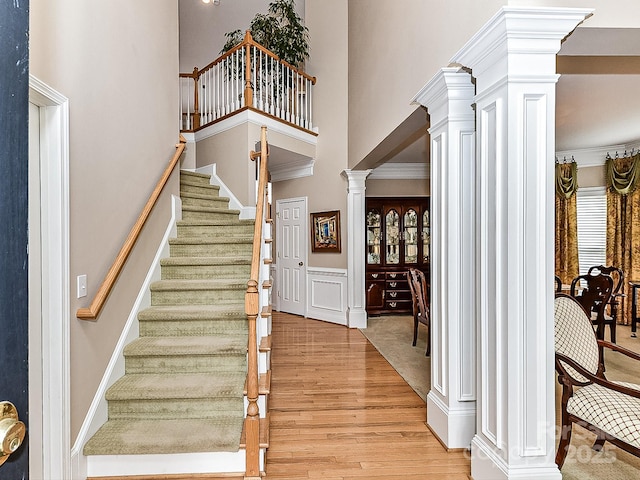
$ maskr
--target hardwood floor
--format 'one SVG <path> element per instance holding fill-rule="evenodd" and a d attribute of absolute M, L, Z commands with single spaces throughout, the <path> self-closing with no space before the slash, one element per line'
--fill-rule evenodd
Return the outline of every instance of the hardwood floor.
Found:
<path fill-rule="evenodd" d="M 270 444 L 267 455 L 265 480 L 297 480 L 308 479 L 341 480 L 468 480 L 470 472 L 469 457 L 462 452 L 448 453 L 426 427 L 426 406 L 422 400 L 358 330 L 282 313 L 274 312 L 272 322 L 271 393 L 269 397 L 270 427 Z M 108 477 L 108 480 L 223 480 L 233 478 L 242 479 L 242 475 L 186 474 L 170 475 Z"/>
<path fill-rule="evenodd" d="M 365 479 L 406 480 L 469 480 L 470 462 L 464 452 L 448 453 L 426 427 L 426 405 L 358 330 L 286 314 L 274 312 L 272 331 L 272 380 L 269 400 L 270 422 L 270 446 L 267 452 L 266 480 L 286 479 L 361 480 Z"/>

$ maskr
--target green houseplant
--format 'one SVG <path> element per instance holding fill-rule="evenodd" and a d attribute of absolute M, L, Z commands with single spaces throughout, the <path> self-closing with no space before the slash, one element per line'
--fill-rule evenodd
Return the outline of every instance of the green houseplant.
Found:
<path fill-rule="evenodd" d="M 250 24 L 249 30 L 254 40 L 294 67 L 301 68 L 309 55 L 309 33 L 301 18 L 295 11 L 295 0 L 274 0 L 269 5 L 267 14 L 257 13 Z M 220 53 L 223 54 L 242 42 L 245 33 L 238 29 L 225 34 L 226 41 Z"/>

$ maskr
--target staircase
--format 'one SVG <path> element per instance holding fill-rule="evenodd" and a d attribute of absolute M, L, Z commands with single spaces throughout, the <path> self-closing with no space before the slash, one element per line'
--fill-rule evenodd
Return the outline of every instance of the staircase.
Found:
<path fill-rule="evenodd" d="M 229 209 L 229 199 L 219 195 L 219 187 L 210 184 L 210 175 L 181 171 L 182 220 L 177 222 L 177 237 L 169 240 L 170 256 L 161 261 L 161 279 L 151 285 L 151 306 L 139 312 L 139 337 L 124 348 L 125 374 L 107 390 L 108 420 L 85 445 L 83 453 L 88 459 L 90 477 L 117 475 L 138 475 L 166 473 L 244 473 L 245 465 L 242 436 L 246 410 L 247 347 L 248 335 L 245 295 L 250 274 L 254 220 L 239 220 L 239 211 Z M 260 410 L 265 409 L 268 390 L 268 341 L 263 341 Z M 156 454 L 178 469 L 140 466 L 155 463 Z M 113 464 L 115 454 L 119 468 L 108 467 L 103 472 L 100 466 Z M 190 454 L 179 461 L 170 457 L 177 454 Z M 262 326 L 263 336 L 269 328 Z"/>

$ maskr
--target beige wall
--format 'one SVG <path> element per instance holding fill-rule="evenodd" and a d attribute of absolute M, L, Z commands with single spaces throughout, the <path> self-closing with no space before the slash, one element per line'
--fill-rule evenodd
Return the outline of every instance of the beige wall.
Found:
<path fill-rule="evenodd" d="M 196 151 L 196 167 L 201 167 L 216 163 L 216 173 L 239 201 L 244 206 L 255 205 L 255 171 L 254 162 L 250 160 L 249 155 L 250 150 L 255 148 L 255 142 L 259 137 L 259 132 L 255 134 L 256 128 L 251 128 L 251 124 L 245 123 L 227 130 L 212 137 L 197 142 Z"/>
<path fill-rule="evenodd" d="M 366 197 L 389 196 L 430 196 L 430 183 L 428 179 L 389 180 L 377 179 L 366 181 Z"/>
<path fill-rule="evenodd" d="M 106 308 L 95 323 L 75 319 L 76 310 L 89 304 L 164 169 L 174 153 L 178 135 L 177 75 L 178 71 L 178 2 L 174 0 L 114 0 L 97 2 L 82 0 L 30 0 L 30 72 L 69 99 L 70 135 L 69 141 L 70 185 L 71 394 L 71 435 L 74 440 L 92 400 L 138 290 L 166 226 L 168 218 L 168 196 L 163 198 L 161 207 L 154 211 L 151 221 L 123 272 L 122 278 L 108 299 Z M 88 275 L 88 297 L 76 299 L 76 277 L 82 274 Z M 165 193 L 178 192 L 178 184 L 175 179 Z"/>
<path fill-rule="evenodd" d="M 436 73 L 441 67 L 447 67 L 452 56 L 504 5 L 526 6 L 596 7 L 596 13 L 583 24 L 590 27 L 639 27 L 640 3 L 634 0 L 613 0 L 606 2 L 574 0 L 451 0 L 444 2 L 427 2 L 423 0 L 401 0 L 394 2 L 373 2 L 369 0 L 349 0 L 349 165 L 353 168 L 390 134 L 417 107 L 410 105 L 411 99 Z"/>
<path fill-rule="evenodd" d="M 578 187 L 589 187 L 604 186 L 606 185 L 605 176 L 605 169 L 604 164 L 603 166 L 581 167 L 578 168 Z"/>
<path fill-rule="evenodd" d="M 306 70 L 312 75 L 317 77 L 318 81 L 314 88 L 314 123 L 320 126 L 313 176 L 299 179 L 276 182 L 273 186 L 274 206 L 277 199 L 294 198 L 308 196 L 308 213 L 335 210 L 341 210 L 342 253 L 329 253 L 313 254 L 308 244 L 309 266 L 316 267 L 346 268 L 347 232 L 346 197 L 347 181 L 341 174 L 347 167 L 347 79 L 347 0 L 307 0 L 305 3 L 306 21 L 312 40 L 311 54 Z"/>
<path fill-rule="evenodd" d="M 179 0 L 180 16 L 180 71 L 186 73 L 192 72 L 194 67 L 202 68 L 218 57 L 221 49 L 226 41 L 224 34 L 239 29 L 243 31 L 247 30 L 256 13 L 267 13 L 270 0 L 222 0 L 219 5 L 205 4 L 200 0 Z M 296 0 L 296 9 L 304 19 L 304 0 Z"/>

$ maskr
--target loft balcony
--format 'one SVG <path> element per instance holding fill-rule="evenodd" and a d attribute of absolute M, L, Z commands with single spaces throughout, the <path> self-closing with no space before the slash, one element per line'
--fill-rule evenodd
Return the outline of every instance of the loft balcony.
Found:
<path fill-rule="evenodd" d="M 192 73 L 180 73 L 180 99 L 181 111 L 180 126 L 182 132 L 196 132 L 246 110 L 253 111 L 271 118 L 277 121 L 312 134 L 317 134 L 317 129 L 313 122 L 312 88 L 316 82 L 315 78 L 287 63 L 253 40 L 248 31 L 241 43 L 201 69 L 195 68 Z"/>

